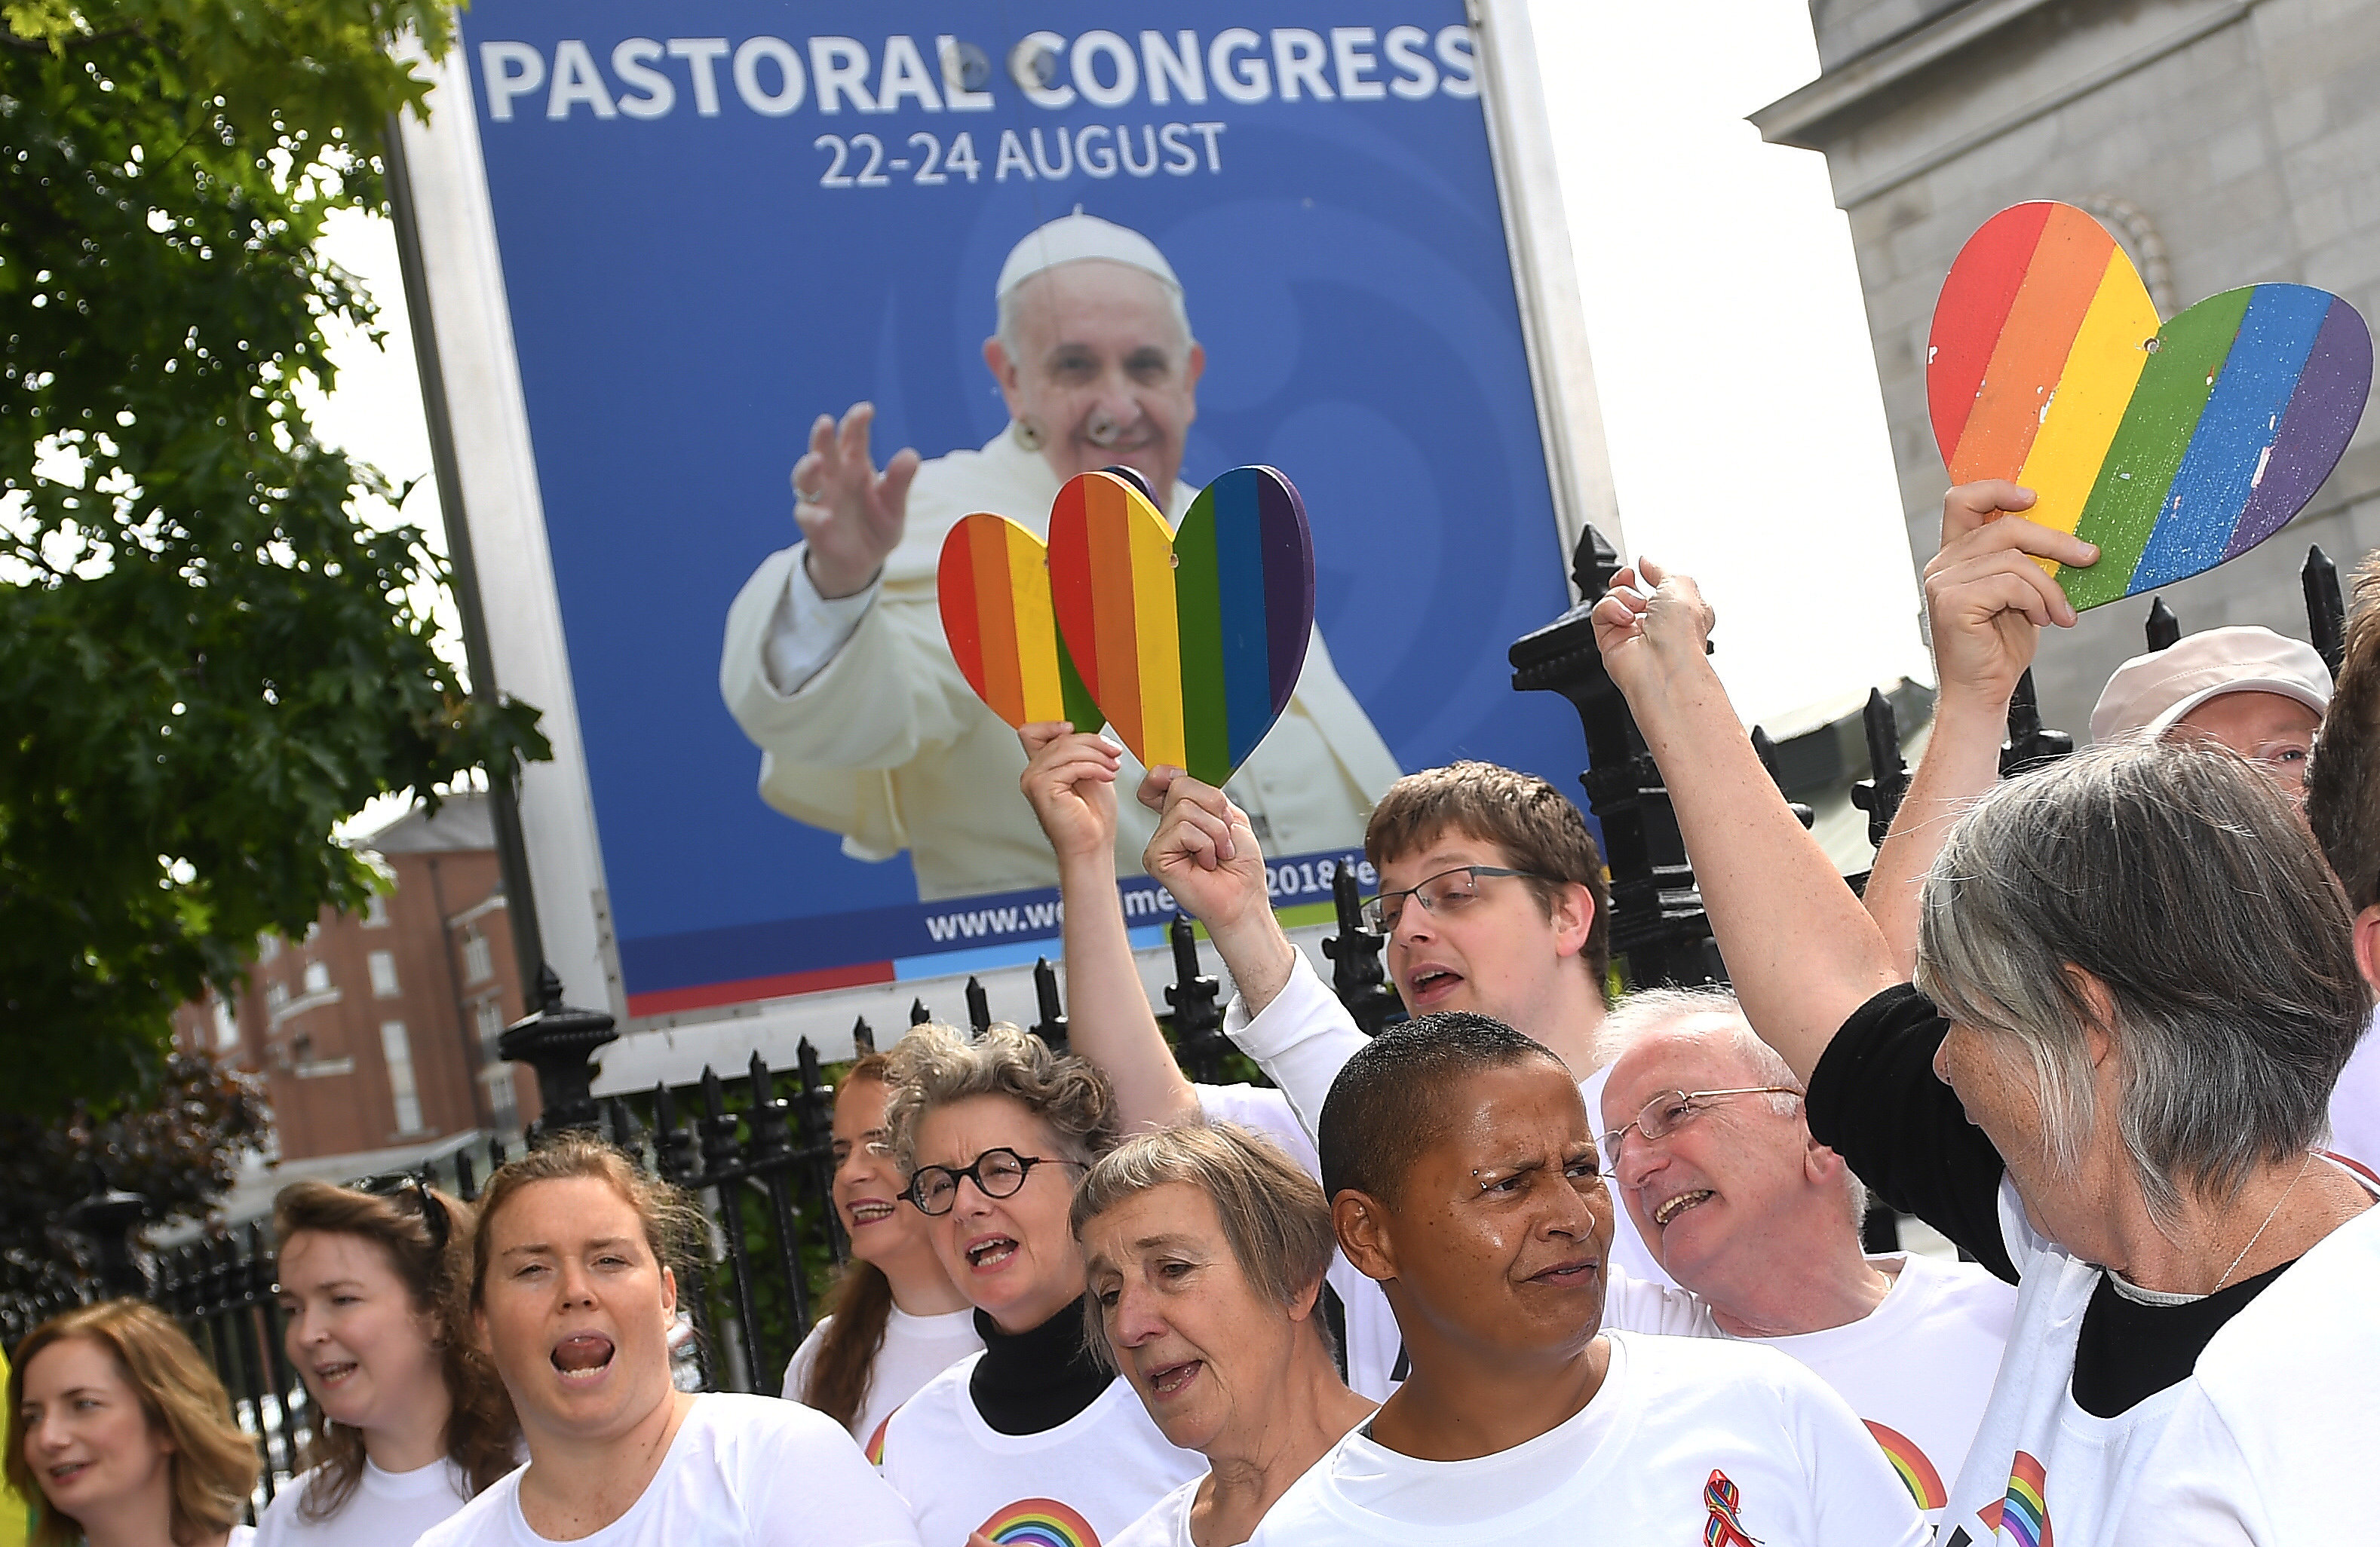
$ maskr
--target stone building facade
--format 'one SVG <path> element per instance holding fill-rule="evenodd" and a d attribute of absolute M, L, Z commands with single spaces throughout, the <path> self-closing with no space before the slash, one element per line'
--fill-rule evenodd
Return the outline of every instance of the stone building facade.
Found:
<path fill-rule="evenodd" d="M 535 1113 L 534 1078 L 495 1059 L 495 1036 L 525 1010 L 485 798 L 468 796 L 445 802 L 433 818 L 417 809 L 361 842 L 382 859 L 395 884 L 361 915 L 325 911 L 303 940 L 264 939 L 237 999 L 209 998 L 183 1006 L 175 1014 L 176 1041 L 187 1047 L 213 1049 L 267 1080 L 281 1162 L 326 1157 L 440 1151 L 474 1133 L 516 1134 Z"/>
<path fill-rule="evenodd" d="M 1939 501 L 1948 478 L 1927 419 L 1924 373 L 1932 309 L 1949 264 L 1969 234 L 2002 207 L 2046 197 L 2090 208 L 2130 250 L 2165 316 L 2220 290 L 2262 281 L 2290 281 L 2336 292 L 2380 323 L 2380 5 L 2371 0 L 1811 0 L 1824 73 L 1813 83 L 1753 115 L 1768 140 L 1823 151 L 1854 239 L 1913 554 L 1921 567 L 1938 548 Z M 2307 630 L 2299 574 L 2310 544 L 2320 544 L 2344 574 L 2380 541 L 2380 416 L 2368 414 L 2336 473 L 2297 521 L 2247 556 L 2162 592 L 2185 630 L 2255 622 L 2303 638 Z M 2145 596 L 2095 609 L 2071 635 L 2046 640 L 2035 671 L 2046 722 L 2084 737 L 2089 710 L 2109 671 L 2143 646 Z"/>

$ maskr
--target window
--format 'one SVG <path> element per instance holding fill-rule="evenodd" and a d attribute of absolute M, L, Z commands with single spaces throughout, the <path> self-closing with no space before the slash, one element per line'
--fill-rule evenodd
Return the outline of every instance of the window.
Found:
<path fill-rule="evenodd" d="M 266 992 L 266 1001 L 269 1010 L 278 1010 L 289 1003 L 290 994 L 287 983 L 274 982 L 268 985 Z"/>
<path fill-rule="evenodd" d="M 217 997 L 212 1003 L 212 1015 L 214 1033 L 214 1045 L 217 1049 L 227 1049 L 237 1046 L 239 1041 L 239 1033 L 235 1011 L 230 1002 Z"/>
<path fill-rule="evenodd" d="M 260 963 L 269 963 L 276 959 L 282 949 L 282 941 L 278 936 L 268 932 L 259 935 L 257 959 Z"/>
<path fill-rule="evenodd" d="M 361 922 L 363 926 L 374 928 L 389 926 L 390 919 L 387 895 L 375 890 L 369 899 Z"/>
<path fill-rule="evenodd" d="M 505 1025 L 501 1000 L 493 996 L 480 1001 L 475 1009 L 476 1027 L 486 1057 L 492 1059 L 497 1058 L 496 1044 Z"/>
<path fill-rule="evenodd" d="M 407 1133 L 419 1131 L 422 1127 L 422 1118 L 407 1031 L 403 1022 L 393 1021 L 382 1023 L 381 1035 L 398 1131 Z"/>
<path fill-rule="evenodd" d="M 509 1065 L 497 1064 L 485 1070 L 483 1076 L 488 1085 L 492 1120 L 500 1133 L 516 1134 L 520 1130 L 520 1125 L 513 1070 Z"/>
<path fill-rule="evenodd" d="M 303 992 L 309 996 L 328 992 L 332 986 L 328 964 L 319 961 L 306 962 L 303 974 Z"/>
<path fill-rule="evenodd" d="M 493 976 L 492 956 L 490 943 L 484 933 L 475 925 L 467 926 L 463 937 L 462 950 L 466 981 L 476 984 Z"/>
<path fill-rule="evenodd" d="M 370 977 L 375 997 L 385 998 L 395 997 L 400 994 L 394 952 L 386 950 L 376 950 L 370 953 L 368 960 Z"/>

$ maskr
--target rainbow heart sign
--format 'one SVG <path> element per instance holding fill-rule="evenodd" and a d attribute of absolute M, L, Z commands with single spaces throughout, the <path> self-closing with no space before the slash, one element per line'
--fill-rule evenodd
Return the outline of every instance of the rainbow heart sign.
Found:
<path fill-rule="evenodd" d="M 2362 316 L 2340 297 L 2291 284 L 2262 284 L 2216 294 L 2162 323 L 2130 258 L 2089 213 L 2062 203 L 2037 201 L 2009 208 L 1982 225 L 1954 260 L 1933 316 L 1925 379 L 1934 432 L 1954 483 L 2003 477 L 2034 489 L 2039 499 L 2028 518 L 2097 544 L 2102 557 L 2091 566 L 2068 569 L 2043 561 L 2078 610 L 2204 573 L 2268 538 L 2307 503 L 2338 460 L 2362 415 L 2374 370 L 2371 337 Z"/>
<path fill-rule="evenodd" d="M 1094 701 L 1144 766 L 1179 766 L 1199 780 L 1220 786 L 1246 758 L 1283 711 L 1297 683 L 1311 635 L 1316 593 L 1311 536 L 1303 502 L 1286 477 L 1269 466 L 1243 466 L 1220 475 L 1195 499 L 1178 532 L 1131 482 L 1104 471 L 1078 475 L 1059 492 L 1049 528 L 1050 574 L 1059 628 Z"/>
<path fill-rule="evenodd" d="M 1045 546 L 1030 531 L 1006 517 L 978 512 L 962 518 L 945 537 L 938 563 L 938 602 L 947 642 L 965 679 L 992 711 L 1012 727 L 1064 719 L 1079 731 L 1099 730 L 1103 720 L 1058 632 Z"/>

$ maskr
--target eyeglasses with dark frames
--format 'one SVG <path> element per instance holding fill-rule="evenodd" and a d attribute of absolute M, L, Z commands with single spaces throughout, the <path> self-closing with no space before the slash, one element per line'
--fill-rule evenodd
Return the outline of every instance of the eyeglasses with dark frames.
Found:
<path fill-rule="evenodd" d="M 1382 935 L 1393 933 L 1401 917 L 1406 898 L 1417 900 L 1427 912 L 1436 915 L 1455 913 L 1477 897 L 1477 882 L 1481 877 L 1553 880 L 1540 874 L 1499 866 L 1473 865 L 1454 868 L 1433 875 L 1412 888 L 1382 892 L 1362 903 L 1362 918 L 1366 928 Z"/>
<path fill-rule="evenodd" d="M 1773 1085 L 1694 1092 L 1670 1091 L 1659 1093 L 1646 1103 L 1633 1120 L 1601 1136 L 1599 1142 L 1609 1163 L 1616 1166 L 1626 1135 L 1633 1129 L 1648 1141 L 1660 1141 L 1691 1123 L 1700 1113 L 1719 1099 L 1750 1094 L 1783 1094 L 1802 1098 L 1805 1093 L 1794 1086 Z"/>
<path fill-rule="evenodd" d="M 452 1222 L 444 1206 L 417 1172 L 394 1172 L 369 1177 L 352 1184 L 356 1190 L 395 1201 L 409 1201 L 422 1218 L 431 1239 L 433 1258 L 443 1257 L 451 1238 Z"/>
<path fill-rule="evenodd" d="M 923 1213 L 932 1217 L 949 1214 L 955 1205 L 960 1179 L 970 1179 L 986 1198 L 1000 1199 L 1014 1195 L 1022 1187 L 1033 1167 L 1050 1163 L 1081 1167 L 1082 1162 L 1023 1155 L 1009 1147 L 996 1147 L 981 1153 L 970 1166 L 962 1168 L 930 1166 L 919 1167 L 912 1176 L 903 1195 Z"/>

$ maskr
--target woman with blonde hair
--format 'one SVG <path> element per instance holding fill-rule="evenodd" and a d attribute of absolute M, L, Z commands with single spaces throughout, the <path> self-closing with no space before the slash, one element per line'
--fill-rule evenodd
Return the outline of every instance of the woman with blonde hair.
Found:
<path fill-rule="evenodd" d="M 891 1413 L 941 1370 L 984 1347 L 974 1326 L 972 1307 L 953 1286 L 929 1237 L 927 1218 L 903 1200 L 907 1178 L 885 1142 L 886 1113 L 892 1096 L 887 1056 L 872 1052 L 854 1064 L 834 1092 L 832 1203 L 850 1240 L 852 1260 L 839 1280 L 832 1307 L 795 1351 L 785 1373 L 783 1395 L 824 1412 L 844 1426 L 872 1456 L 880 1455 L 882 1429 Z"/>
<path fill-rule="evenodd" d="M 8 1384 L 8 1443 L 4 1470 L 9 1485 L 32 1504 L 31 1547 L 238 1547 L 254 1534 L 238 1521 L 260 1471 L 256 1445 L 235 1420 L 227 1394 L 204 1357 L 171 1317 L 145 1302 L 123 1298 L 69 1311 L 39 1325 L 14 1350 Z"/>
<path fill-rule="evenodd" d="M 517 1465 L 518 1431 L 503 1386 L 457 1313 L 455 1291 L 468 1273 L 472 1210 L 407 1174 L 345 1188 L 310 1179 L 284 1188 L 275 1201 L 274 1229 L 280 1244 L 276 1291 L 285 1321 L 285 1351 L 305 1383 L 316 1420 L 303 1477 L 276 1496 L 259 1522 L 259 1547 L 405 1547 Z"/>
<path fill-rule="evenodd" d="M 530 1459 L 419 1539 L 420 1547 L 508 1547 L 601 1536 L 605 1547 L 834 1545 L 838 1547 L 917 1547 L 909 1516 L 842 1428 L 811 1408 L 763 1396 L 680 1393 L 673 1386 L 669 1340 L 678 1307 L 674 1263 L 691 1261 L 706 1224 L 682 1195 L 598 1139 L 571 1133 L 498 1169 L 480 1200 L 467 1293 L 477 1334 L 510 1394 Z"/>
<path fill-rule="evenodd" d="M 945 1026 L 914 1027 L 892 1053 L 895 1093 L 889 1118 L 894 1147 L 910 1174 L 908 1203 L 928 1216 L 937 1254 L 972 1303 L 987 1348 L 939 1374 L 892 1415 L 884 1433 L 883 1474 L 910 1504 L 927 1542 L 953 1547 L 968 1539 L 1107 1541 L 1205 1468 L 1204 1457 L 1173 1445 L 1133 1394 L 1085 1345 L 1086 1265 L 1068 1217 L 1078 1179 L 1119 1138 L 1115 1099 L 1104 1076 L 1080 1058 L 1054 1056 L 1038 1038 L 1010 1025 L 993 1025 L 972 1042 Z"/>

